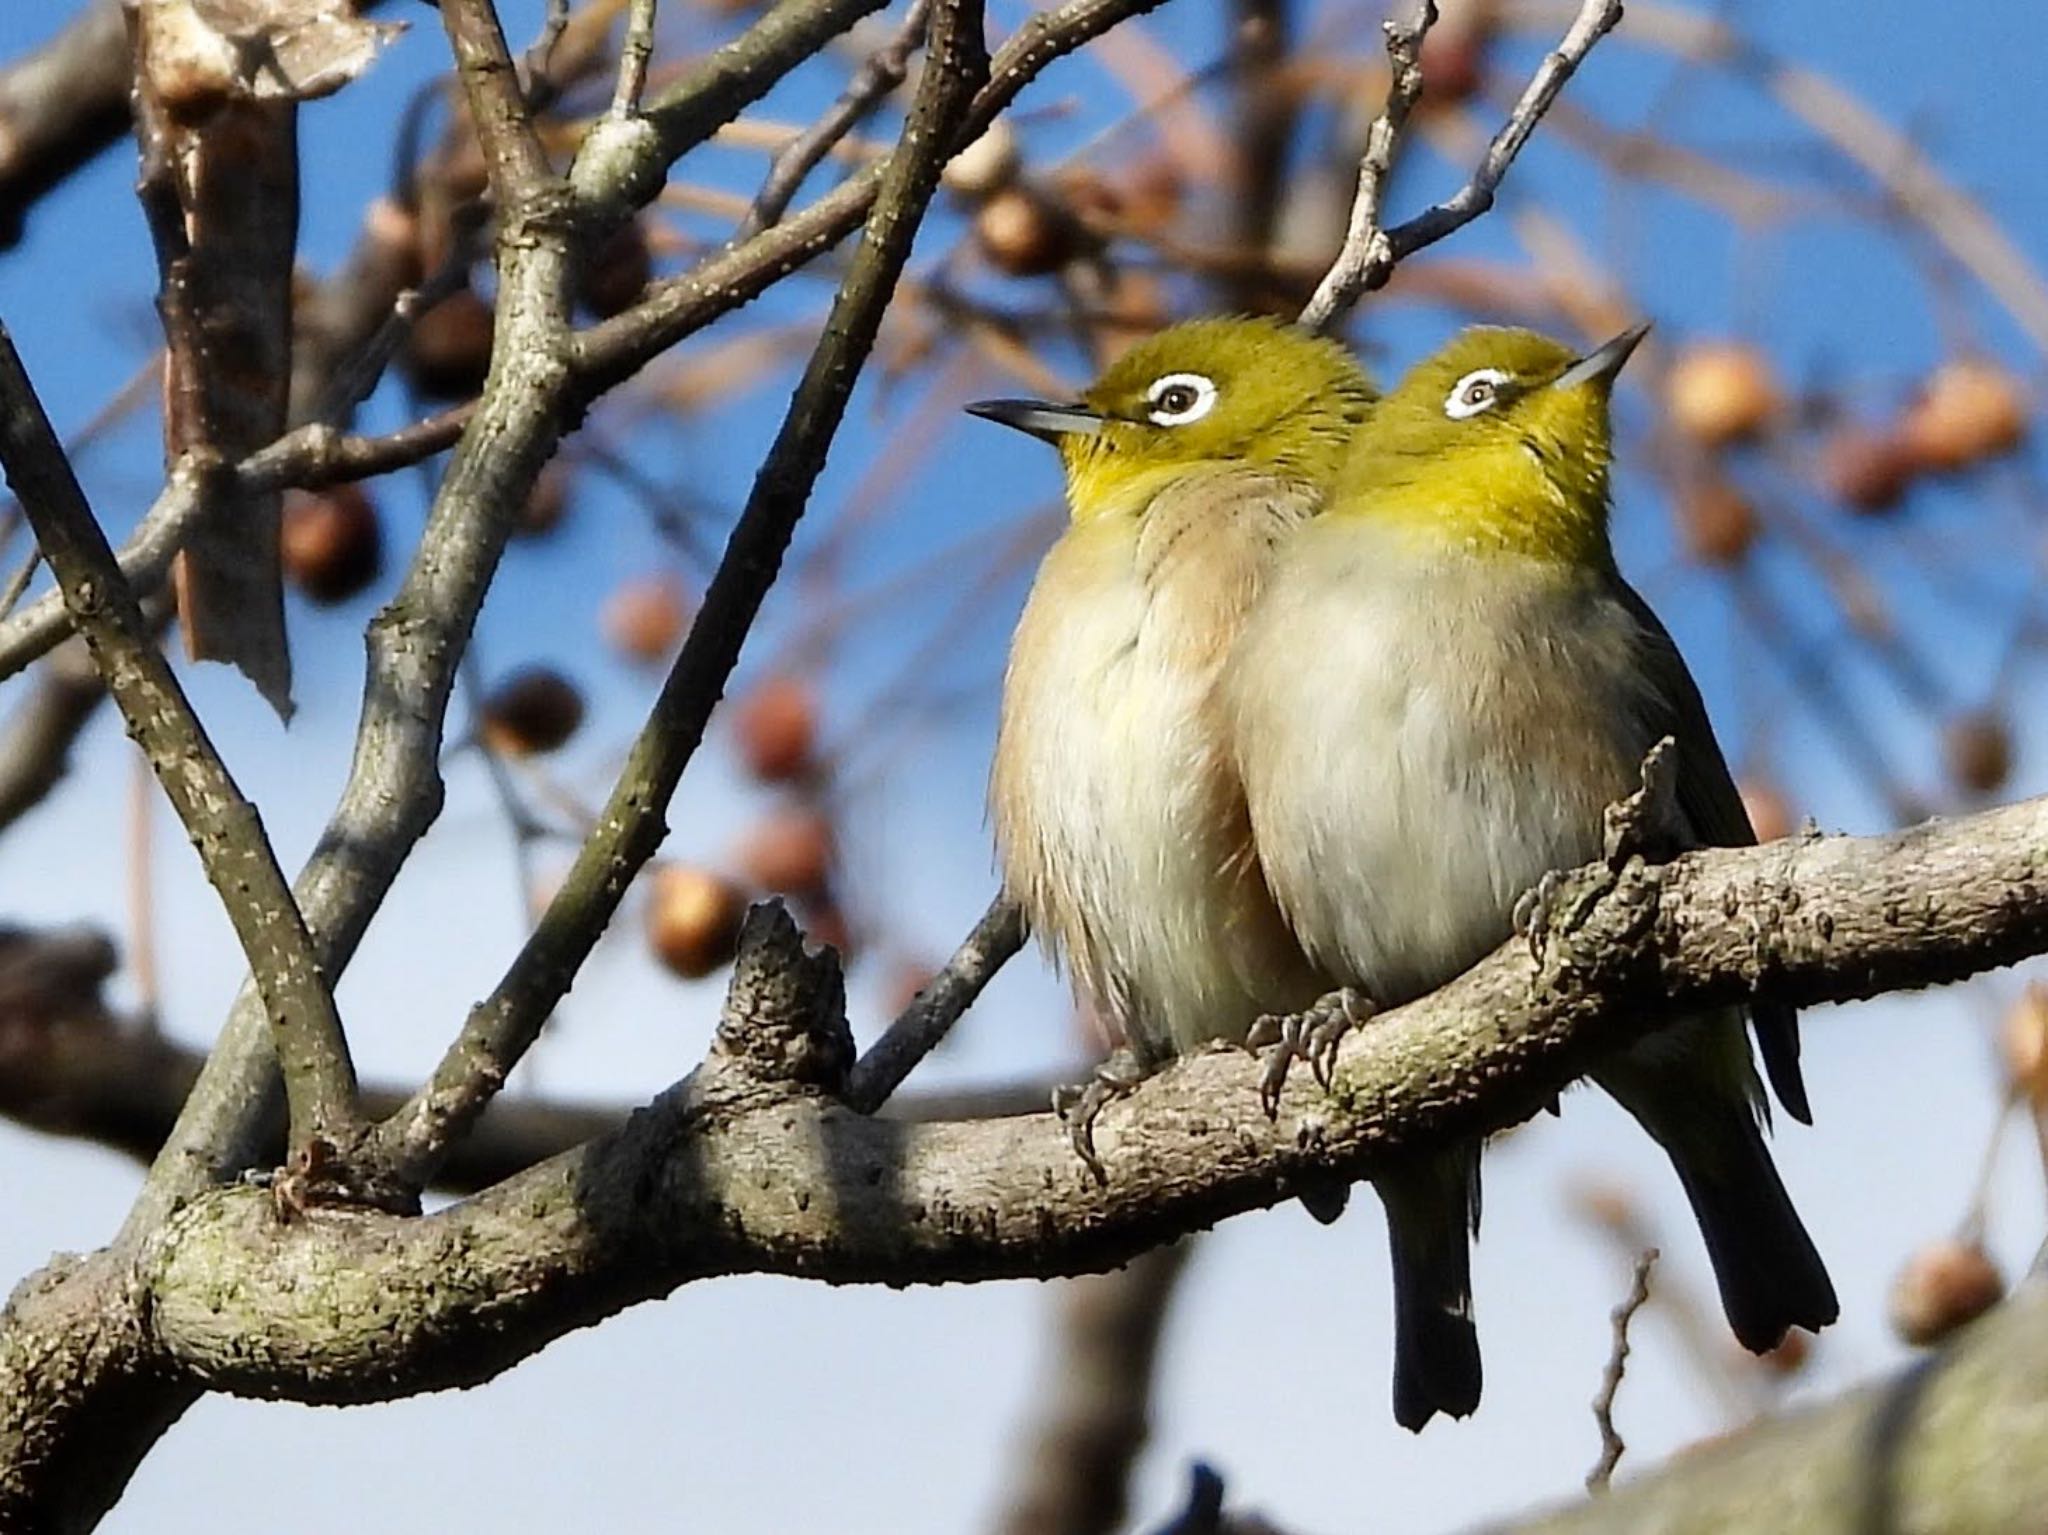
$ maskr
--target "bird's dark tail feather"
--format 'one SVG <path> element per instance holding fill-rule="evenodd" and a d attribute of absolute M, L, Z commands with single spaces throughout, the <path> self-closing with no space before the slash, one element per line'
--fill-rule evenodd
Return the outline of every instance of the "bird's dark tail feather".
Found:
<path fill-rule="evenodd" d="M 1471 1303 L 1470 1240 L 1478 1225 L 1478 1150 L 1475 1146 L 1387 1171 L 1374 1182 L 1388 1214 L 1395 1308 L 1394 1416 L 1403 1427 L 1418 1432 L 1436 1412 L 1462 1418 L 1475 1410 L 1482 1390 L 1481 1362 Z"/>
<path fill-rule="evenodd" d="M 1756 1121 L 1746 1113 L 1731 1113 L 1715 1135 L 1710 1152 L 1693 1154 L 1680 1147 L 1668 1148 L 1705 1240 L 1728 1322 L 1743 1347 L 1760 1354 L 1776 1346 L 1793 1326 L 1815 1331 L 1836 1321 L 1839 1307 L 1831 1279 L 1781 1180 Z"/>

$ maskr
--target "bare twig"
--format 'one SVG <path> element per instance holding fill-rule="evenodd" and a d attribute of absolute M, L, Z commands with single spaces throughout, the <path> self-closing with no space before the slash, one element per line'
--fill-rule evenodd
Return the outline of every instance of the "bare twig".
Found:
<path fill-rule="evenodd" d="M 126 889 L 128 916 L 128 959 L 146 1026 L 156 1027 L 162 1005 L 157 958 L 155 903 L 153 799 L 148 762 L 139 756 L 132 763 L 127 809 L 127 846 Z"/>
<path fill-rule="evenodd" d="M 936 0 L 931 19 L 930 60 L 898 152 L 891 156 L 865 234 L 802 379 L 684 644 L 598 823 L 524 947 L 492 995 L 475 1009 L 426 1086 L 380 1132 L 384 1153 L 402 1180 L 425 1180 L 449 1144 L 490 1100 L 535 1037 L 612 915 L 630 882 L 664 837 L 666 807 L 700 739 L 809 497 L 962 119 L 987 71 L 978 0 Z"/>
<path fill-rule="evenodd" d="M 868 57 L 840 97 L 817 120 L 777 152 L 749 211 L 735 231 L 734 240 L 744 240 L 779 221 L 808 175 L 856 125 L 905 79 L 910 55 L 924 37 L 931 0 L 914 0 L 894 38 Z"/>
<path fill-rule="evenodd" d="M 1588 1491 L 1603 1491 L 1608 1485 L 1626 1447 L 1615 1427 L 1612 1410 L 1630 1356 L 1629 1329 L 1634 1318 L 1650 1298 L 1649 1278 L 1660 1255 L 1657 1248 L 1642 1249 L 1634 1263 L 1631 1289 L 1611 1314 L 1612 1345 L 1592 1407 L 1602 1446 L 1597 1462 L 1585 1478 Z"/>
<path fill-rule="evenodd" d="M 541 29 L 522 57 L 523 88 L 529 102 L 538 107 L 555 99 L 558 89 L 552 77 L 554 53 L 570 23 L 570 0 L 545 0 Z"/>
<path fill-rule="evenodd" d="M 1324 329 L 1365 293 L 1384 285 L 1399 260 L 1448 236 L 1490 209 L 1502 180 L 1547 110 L 1590 50 L 1622 18 L 1621 0 L 1584 0 L 1558 47 L 1546 56 L 1468 181 L 1452 196 L 1392 229 L 1380 229 L 1378 209 L 1384 175 L 1399 128 L 1421 87 L 1418 70 L 1404 87 L 1396 44 L 1396 26 L 1389 24 L 1388 47 L 1396 68 L 1386 111 L 1373 128 L 1344 247 L 1301 317 L 1301 324 Z M 1378 148 L 1382 163 L 1374 164 Z"/>
<path fill-rule="evenodd" d="M 614 118 L 622 119 L 639 115 L 653 49 L 657 7 L 657 0 L 632 0 L 621 48 L 618 75 L 610 111 Z"/>
<path fill-rule="evenodd" d="M 1414 13 L 1405 21 L 1389 16 L 1382 21 L 1390 79 L 1384 107 L 1369 129 L 1359 169 L 1358 182 L 1341 251 L 1298 318 L 1303 326 L 1320 331 L 1343 314 L 1365 289 L 1373 270 L 1391 270 L 1394 260 L 1381 219 L 1381 202 L 1396 148 L 1424 85 L 1420 61 L 1422 43 L 1439 16 L 1435 0 L 1420 0 Z"/>
<path fill-rule="evenodd" d="M 1921 146 L 1833 80 L 1776 57 L 1716 15 L 1645 0 L 1632 0 L 1630 40 L 1695 61 L 1717 64 L 1749 78 L 1867 174 L 1930 237 L 1996 297 L 2041 352 L 2048 353 L 2048 279 L 1981 204 L 1947 179 Z M 1522 20 L 1564 11 L 1565 6 L 1524 0 L 1513 9 Z"/>
<path fill-rule="evenodd" d="M 889 161 L 870 166 L 755 238 L 727 249 L 692 272 L 651 285 L 640 305 L 579 335 L 576 351 L 577 370 L 585 388 L 596 392 L 633 373 L 659 352 L 762 292 L 773 283 L 833 247 L 863 219 L 873 204 Z M 981 89 L 947 152 L 956 152 L 977 138 L 1046 66 L 1105 33 L 1123 21 L 1156 9 L 1165 0 L 1069 0 L 1055 9 L 1033 12 L 1004 43 L 993 59 L 987 84 Z"/>
<path fill-rule="evenodd" d="M 139 593 L 161 588 L 183 538 L 206 505 L 200 490 L 204 476 L 198 463 L 186 462 L 173 467 L 163 491 L 140 520 L 119 554 L 119 566 L 124 579 Z M 0 623 L 0 679 L 8 678 L 51 650 L 72 632 L 62 592 L 52 589 Z"/>
<path fill-rule="evenodd" d="M 832 38 L 885 4 L 887 0 L 782 0 L 742 35 L 693 65 L 636 114 L 609 113 L 587 135 L 570 176 L 579 196 L 606 221 L 621 220 L 658 193 L 670 164 L 706 140 Z"/>
<path fill-rule="evenodd" d="M 528 490 L 560 434 L 569 384 L 566 363 L 570 259 L 565 190 L 537 142 L 502 31 L 488 0 L 443 0 L 440 10 L 482 142 L 498 219 L 497 314 L 489 379 L 477 406 L 462 413 L 464 436 L 444 476 L 414 559 L 394 600 L 370 623 L 367 641 L 369 677 L 347 786 L 295 890 L 327 975 L 340 974 L 411 850 L 434 820 L 442 800 L 439 751 L 457 663 Z M 262 998 L 245 986 L 124 1227 L 124 1240 L 137 1239 L 198 1190 L 251 1166 L 265 1144 L 277 1073 L 266 1055 Z M 316 430 L 314 443 L 336 440 Z"/>
<path fill-rule="evenodd" d="M 316 1140 L 345 1149 L 355 1135 L 355 1078 L 342 1028 L 306 928 L 254 809 L 233 782 L 156 645 L 148 623 L 113 558 L 5 329 L 0 332 L 0 458 L 110 692 L 191 836 L 234 925 L 265 1005 L 291 1111 L 292 1149 L 302 1152 Z"/>
<path fill-rule="evenodd" d="M 1027 933 L 1021 909 L 1004 896 L 998 896 L 942 969 L 921 990 L 905 1010 L 855 1064 L 843 1095 L 850 1107 L 871 1114 L 883 1104 L 923 1058 L 936 1048 L 1002 965 L 1021 948 Z"/>
<path fill-rule="evenodd" d="M 17 703 L 0 732 L 0 832 L 12 826 L 28 810 L 41 803 L 67 772 L 72 746 L 106 699 L 106 689 L 82 641 L 74 640 L 56 650 L 37 672 L 32 689 Z"/>

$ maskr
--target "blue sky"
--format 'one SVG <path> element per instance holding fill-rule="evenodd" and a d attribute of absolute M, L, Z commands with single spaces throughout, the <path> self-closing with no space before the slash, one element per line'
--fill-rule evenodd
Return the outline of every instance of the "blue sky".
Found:
<path fill-rule="evenodd" d="M 486 1389 L 345 1412 L 208 1400 L 170 1433 L 106 1528 L 171 1532 L 269 1527 L 286 1505 L 303 1531 L 545 1528 L 577 1519 L 631 1529 L 959 1531 L 986 1517 L 1005 1484 L 1012 1427 L 1030 1410 L 1047 1287 L 1025 1283 L 891 1293 L 741 1278 L 704 1284 L 560 1342 Z M 1476 1287 L 1489 1381 L 1479 1416 L 1410 1439 L 1388 1418 L 1385 1248 L 1372 1202 L 1326 1231 L 1291 1207 L 1239 1220 L 1205 1242 L 1174 1316 L 1139 1506 L 1165 1511 L 1193 1455 L 1221 1464 L 1238 1495 L 1299 1531 L 1435 1531 L 1574 1491 L 1598 1447 L 1588 1410 L 1625 1273 L 1570 1217 L 1565 1190 L 1590 1177 L 1638 1189 L 1664 1227 L 1667 1282 L 1704 1289 L 1705 1266 L 1668 1173 L 1612 1106 L 1586 1094 L 1493 1151 Z M 1780 1131 L 1779 1163 L 1835 1273 L 1846 1313 L 1794 1395 L 1824 1395 L 1899 1358 L 1881 1321 L 1884 1289 L 1903 1254 L 1954 1224 L 1971 1188 L 1995 1090 L 1989 1029 L 2005 983 L 1814 1014 L 1806 1029 L 1818 1129 Z M 1742 236 L 1677 196 L 1607 182 L 1540 134 L 1514 182 L 1624 276 L 1664 335 L 1741 334 L 1765 344 L 1790 378 L 1845 380 L 1876 409 L 1942 356 L 1949 334 L 1917 267 L 1857 207 Z M 1953 9 L 1932 48 L 1923 6 L 1833 2 L 1721 8 L 1754 37 L 1841 82 L 1914 136 L 2042 262 L 2048 262 L 2048 198 L 2033 149 L 2048 121 L 2030 62 L 2048 46 L 2048 13 L 2019 1 Z M 504 834 L 474 764 L 453 761 L 448 806 L 342 984 L 341 1001 L 369 1073 L 416 1074 L 511 954 L 521 923 Z M 860 797 L 849 835 L 857 889 L 915 948 L 945 950 L 993 888 L 980 808 L 1001 649 L 1023 590 L 1008 580 L 943 654 L 938 679 L 965 690 L 963 706 L 900 745 Z M 119 152 L 54 196 L 0 265 L 0 305 L 61 428 L 81 424 L 147 353 L 151 265 Z M 1904 631 L 1957 702 L 1978 699 L 2033 571 L 2032 459 L 1923 498 L 1907 522 L 1832 530 L 1880 573 Z M 486 671 L 551 656 L 591 689 L 597 722 L 560 768 L 580 791 L 601 792 L 651 686 L 603 653 L 593 615 L 611 583 L 664 557 L 643 518 L 595 482 L 560 534 L 511 553 L 478 635 Z M 1734 755 L 1767 741 L 1802 806 L 1830 827 L 1871 828 L 1884 816 L 1731 626 L 1724 594 L 1674 566 L 1667 517 L 1640 482 L 1624 481 L 1616 523 L 1624 555 L 1691 655 Z M 292 612 L 302 712 L 288 732 L 219 668 L 190 672 L 192 692 L 291 867 L 308 853 L 346 770 L 369 598 L 333 613 Z M 628 923 L 601 948 L 534 1064 L 531 1087 L 612 1101 L 648 1097 L 700 1055 L 716 993 L 657 975 Z M 7 917 L 121 924 L 122 846 L 110 830 L 130 769 L 116 726 L 102 720 L 76 773 L 44 811 L 0 841 Z M 1845 184 L 1793 125 L 1744 88 L 1673 80 L 1670 63 L 1631 44 L 1626 22 L 1572 87 L 1573 100 L 1626 124 L 1648 114 L 1687 141 L 1824 190 Z M 336 264 L 387 170 L 396 103 L 446 57 L 431 11 L 404 6 L 413 29 L 362 84 L 306 113 L 305 253 L 316 269 Z M 855 564 L 865 582 L 1057 495 L 1054 462 L 1029 441 L 964 421 L 948 431 Z M 0 1275 L 110 1235 L 135 1187 L 135 1169 L 108 1154 L 0 1128 L 11 1219 L 0 1229 Z M 174 827 L 159 817 L 157 877 L 167 1020 L 182 1036 L 208 1038 L 242 973 L 232 936 Z M 1056 1068 L 1074 1058 L 1061 992 L 1035 961 L 1012 965 L 929 1074 L 947 1080 Z M 635 439 L 645 469 L 730 509 L 775 424 L 771 390 Z M 1725 1422 L 1653 1312 L 1619 1407 L 1635 1467 Z M 964 569 L 862 631 L 830 671 L 832 722 L 845 726 L 972 579 Z M 1033 154 L 1060 154 L 1124 105 L 1107 75 L 1076 61 L 1027 96 Z M 672 818 L 681 852 L 720 857 L 757 803 L 721 752 L 695 765 Z M 901 426 L 907 404 L 868 384 L 836 449 L 806 539 L 822 532 Z M 1939 800 L 1938 744 L 1878 668 L 1844 668 L 1904 777 Z M 125 527 L 155 489 L 153 424 L 125 427 L 83 465 L 103 519 Z M 2040 1241 L 2041 1178 L 2016 1136 L 1997 1182 L 1996 1250 L 2016 1269 Z M 1360 334 L 1384 370 L 1413 360 L 1453 321 L 1407 308 L 1365 320 Z M 1814 634 L 1841 629 L 1807 565 L 1771 550 L 1758 576 Z M 1996 310 L 1965 288 L 1956 309 L 1981 343 L 2036 380 L 2040 361 Z M 1167 7 L 1150 30 L 1190 59 L 1214 45 L 1214 9 Z M 1519 195 L 1451 247 L 1458 254 L 1514 255 Z M 64 7 L 0 7 L 0 57 L 55 27 Z M 377 486 L 398 541 L 418 526 L 421 487 L 408 475 Z M 704 179 L 744 187 L 759 159 L 712 150 Z M 768 312 L 798 319 L 823 305 L 824 285 L 802 280 Z M 768 104 L 797 116 L 830 87 L 807 73 Z M 2014 793 L 2043 787 L 2038 735 L 2026 733 Z M 1424 161 L 1396 198 L 1448 191 L 1448 171 Z M 801 615 L 784 593 L 749 666 Z M 396 425 L 403 405 L 389 389 L 371 404 L 370 425 Z M 1345 45 L 1364 53 L 1374 30 L 1362 14 Z"/>

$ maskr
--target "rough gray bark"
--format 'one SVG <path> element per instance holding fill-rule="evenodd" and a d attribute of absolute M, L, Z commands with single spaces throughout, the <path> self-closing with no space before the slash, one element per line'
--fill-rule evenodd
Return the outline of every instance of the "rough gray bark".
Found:
<path fill-rule="evenodd" d="M 1936 1355 L 1882 1384 L 1812 1410 L 1768 1419 L 1580 1504 L 1535 1519 L 1496 1526 L 1487 1535 L 1722 1535 L 1731 1531 L 1767 1531 L 1790 1535 L 2038 1535 L 2048 1514 L 2048 1288 L 2036 1280 Z"/>

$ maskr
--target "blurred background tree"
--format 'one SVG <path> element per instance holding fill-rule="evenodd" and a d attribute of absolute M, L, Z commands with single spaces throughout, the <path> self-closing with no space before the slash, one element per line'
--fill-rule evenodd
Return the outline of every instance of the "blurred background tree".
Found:
<path fill-rule="evenodd" d="M 1171 1517 L 1198 1456 L 1286 1529 L 1445 1529 L 1572 1491 L 1602 1448 L 1589 1401 L 1638 1252 L 1661 1247 L 1616 1410 L 1636 1465 L 1786 1401 L 1829 1396 L 1994 1303 L 2040 1242 L 2048 1005 L 2017 976 L 1809 1022 L 1817 1129 L 1782 1134 L 1778 1154 L 1843 1289 L 1842 1327 L 1752 1362 L 1724 1336 L 1677 1193 L 1631 1127 L 1588 1097 L 1496 1149 L 1477 1277 L 1489 1396 L 1476 1420 L 1402 1437 L 1383 1409 L 1388 1308 L 1375 1221 L 1322 1231 L 1277 1208 L 1115 1279 L 876 1294 L 731 1278 L 559 1343 L 488 1391 L 327 1416 L 208 1397 L 148 1462 L 107 1529 L 237 1528 L 303 1499 L 308 1529 L 590 1518 L 745 1528 L 1104 1530 Z M 1659 326 L 1621 391 L 1621 557 L 1691 657 L 1764 839 L 1820 824 L 1866 833 L 2040 789 L 2040 375 L 2048 337 L 2048 224 L 2030 130 L 2047 122 L 2024 61 L 2048 41 L 2036 7 L 1690 7 L 1640 0 L 1547 113 L 1488 215 L 1403 261 L 1342 323 L 1384 379 L 1473 319 L 1596 340 L 1643 316 Z M 480 1187 L 609 1125 L 702 1056 L 748 901 L 772 892 L 847 959 L 852 1024 L 864 1044 L 909 1003 L 993 895 L 979 804 L 1007 630 L 1063 512 L 1051 457 L 960 417 L 973 397 L 1069 393 L 1134 337 L 1192 313 L 1301 310 L 1338 254 L 1388 71 L 1377 6 L 1343 0 L 1125 5 L 951 162 L 782 572 L 762 611 L 669 818 L 675 828 L 492 1113 L 442 1168 L 449 1190 Z M 322 849 L 365 698 L 359 637 L 394 595 L 441 592 L 449 451 L 484 386 L 507 288 L 492 260 L 506 185 L 426 9 L 251 6 L 147 0 L 0 15 L 0 310 L 156 625 L 239 661 L 271 703 L 226 667 L 180 665 L 192 699 L 292 870 Z M 697 102 L 687 153 L 570 246 L 589 392 L 491 485 L 516 494 L 437 752 L 447 800 L 429 836 L 344 925 L 370 924 L 338 997 L 379 1111 L 421 1078 L 555 898 L 693 621 L 851 255 L 830 218 L 895 145 L 921 77 L 929 6 L 674 0 L 655 11 L 645 97 Z M 0 857 L 15 931 L 0 959 L 0 1147 L 13 1197 L 0 1252 L 10 1273 L 106 1240 L 167 1133 L 242 978 L 242 951 L 114 717 L 11 504 L 0 650 Z M 1459 191 L 1578 5 L 1446 2 L 1382 194 L 1389 225 Z M 1031 957 L 1014 962 L 914 1083 L 924 1114 L 1034 1109 L 1097 1045 Z M 562 171 L 621 96 L 620 41 L 653 6 L 504 4 L 542 161 Z M 177 43 L 291 11 L 266 34 L 325 62 L 332 99 L 223 107 Z M 276 519 L 291 668 L 252 598 L 202 603 L 192 572 Z M 200 447 L 236 460 L 300 428 L 231 498 L 157 488 Z M 702 82 L 780 28 L 782 53 L 727 97 Z M 155 29 L 167 64 L 129 110 L 130 32 Z M 788 253 L 748 268 L 729 243 L 794 230 Z M 992 47 L 1033 13 L 994 4 Z"/>

